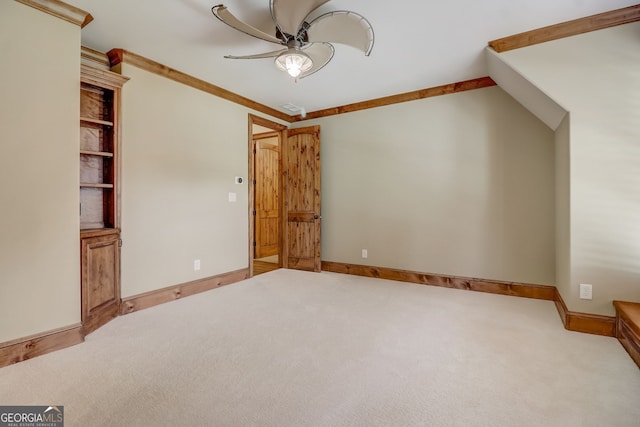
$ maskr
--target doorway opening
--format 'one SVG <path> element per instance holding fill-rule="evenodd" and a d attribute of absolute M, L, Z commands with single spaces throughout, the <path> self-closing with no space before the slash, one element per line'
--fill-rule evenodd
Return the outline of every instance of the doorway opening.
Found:
<path fill-rule="evenodd" d="M 263 273 L 282 267 L 283 231 L 282 223 L 283 217 L 282 201 L 283 196 L 282 163 L 281 148 L 287 127 L 257 116 L 249 115 L 249 232 L 249 260 L 250 276 Z"/>

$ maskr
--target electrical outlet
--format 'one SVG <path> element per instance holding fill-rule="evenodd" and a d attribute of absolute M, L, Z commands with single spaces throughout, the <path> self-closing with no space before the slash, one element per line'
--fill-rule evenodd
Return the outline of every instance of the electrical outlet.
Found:
<path fill-rule="evenodd" d="M 368 257 L 368 253 L 367 249 L 362 249 L 362 258 L 366 258 Z"/>
<path fill-rule="evenodd" d="M 194 270 L 195 271 L 199 271 L 201 267 L 201 263 L 199 259 L 195 259 L 193 264 Z"/>
<path fill-rule="evenodd" d="M 580 299 L 592 300 L 592 285 L 590 284 L 580 284 Z"/>

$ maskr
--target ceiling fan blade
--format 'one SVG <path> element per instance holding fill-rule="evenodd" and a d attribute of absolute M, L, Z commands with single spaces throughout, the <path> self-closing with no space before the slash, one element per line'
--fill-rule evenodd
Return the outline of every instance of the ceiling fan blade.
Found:
<path fill-rule="evenodd" d="M 228 10 L 224 5 L 220 4 L 215 6 L 211 9 L 214 16 L 224 23 L 237 30 L 254 37 L 267 41 L 279 44 L 282 44 L 282 41 L 276 37 L 263 32 L 241 21 L 228 11 Z"/>
<path fill-rule="evenodd" d="M 287 50 L 286 47 L 285 49 L 281 49 L 276 51 L 259 54 L 240 56 L 229 55 L 225 55 L 225 58 L 230 59 L 256 59 L 271 58 L 276 57 Z"/>
<path fill-rule="evenodd" d="M 273 19 L 276 25 L 282 32 L 293 36 L 297 36 L 298 32 L 306 17 L 313 11 L 330 0 L 270 0 L 270 8 Z"/>
<path fill-rule="evenodd" d="M 362 51 L 368 56 L 373 48 L 374 40 L 374 35 L 373 30 L 369 22 L 362 16 L 354 12 L 346 11 L 337 11 L 324 14 L 313 20 L 307 30 L 308 38 L 309 42 L 316 42 L 339 43 L 354 47 Z"/>
<path fill-rule="evenodd" d="M 312 68 L 303 74 L 298 78 L 304 78 L 322 69 L 333 57 L 335 49 L 330 43 L 310 43 L 301 49 L 312 59 L 313 64 Z"/>

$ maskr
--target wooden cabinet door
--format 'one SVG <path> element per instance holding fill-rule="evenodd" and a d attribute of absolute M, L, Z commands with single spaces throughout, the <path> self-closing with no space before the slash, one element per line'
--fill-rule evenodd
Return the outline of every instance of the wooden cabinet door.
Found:
<path fill-rule="evenodd" d="M 284 260 L 284 267 L 289 268 L 319 272 L 321 268 L 321 248 L 320 239 L 321 233 L 320 210 L 320 126 L 312 126 L 303 128 L 288 130 L 283 153 L 283 163 L 286 175 L 286 225 L 285 229 L 286 249 L 287 254 Z"/>
<path fill-rule="evenodd" d="M 120 233 L 119 229 L 104 229 L 81 234 L 81 291 L 82 323 L 87 334 L 103 325 L 118 315 L 120 300 Z"/>
<path fill-rule="evenodd" d="M 276 137 L 262 140 L 256 140 L 255 145 L 255 232 L 255 249 L 254 258 L 261 258 L 278 254 L 280 242 L 279 235 L 279 148 Z"/>

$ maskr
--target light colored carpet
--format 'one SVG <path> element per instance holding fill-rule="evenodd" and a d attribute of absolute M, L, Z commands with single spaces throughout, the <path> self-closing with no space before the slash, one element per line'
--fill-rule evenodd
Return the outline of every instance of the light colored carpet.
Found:
<path fill-rule="evenodd" d="M 66 426 L 491 426 L 634 427 L 640 425 L 640 371 L 615 339 L 565 331 L 552 302 L 463 291 L 336 274 L 276 270 L 233 285 L 120 317 L 88 336 L 83 344 L 0 369 L 0 405 L 65 405 Z"/>

